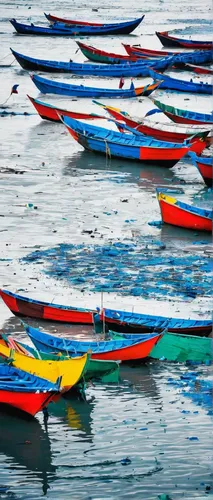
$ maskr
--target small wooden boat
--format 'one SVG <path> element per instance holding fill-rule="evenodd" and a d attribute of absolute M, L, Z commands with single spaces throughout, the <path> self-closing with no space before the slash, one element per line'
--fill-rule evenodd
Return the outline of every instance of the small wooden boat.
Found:
<path fill-rule="evenodd" d="M 160 360 L 165 361 L 185 362 L 202 363 L 207 363 L 212 361 L 212 338 L 199 337 L 187 335 L 181 335 L 173 333 L 164 332 L 161 338 L 158 342 L 153 348 L 149 356 L 149 357 Z M 110 332 L 110 336 L 115 339 L 118 339 L 122 337 L 128 339 L 134 338 L 136 337 L 138 341 L 144 337 L 134 334 L 121 334 Z"/>
<path fill-rule="evenodd" d="M 31 102 L 42 119 L 43 119 L 59 123 L 61 124 L 61 121 L 58 113 L 60 113 L 64 116 L 72 117 L 72 118 L 85 120 L 104 119 L 104 117 L 93 114 L 89 114 L 78 112 L 69 111 L 44 102 L 27 95 Z"/>
<path fill-rule="evenodd" d="M 15 408 L 33 417 L 37 413 L 42 410 L 54 399 L 56 395 L 60 393 L 60 388 L 61 382 L 60 377 L 54 384 L 44 379 L 9 366 L 6 364 L 0 364 L 0 404 Z"/>
<path fill-rule="evenodd" d="M 53 361 L 38 359 L 29 356 L 15 351 L 2 344 L 2 341 L 0 344 L 0 356 L 8 360 L 9 359 L 11 364 L 15 367 L 38 376 L 46 379 L 54 383 L 55 383 L 60 375 L 61 379 L 61 383 L 63 387 L 63 392 L 68 391 L 79 382 L 83 375 L 86 371 L 90 356 L 86 353 L 78 357 L 61 361 Z"/>
<path fill-rule="evenodd" d="M 33 343 L 39 351 L 50 352 L 74 355 L 87 352 L 88 350 L 92 351 L 91 358 L 93 359 L 123 361 L 139 360 L 147 357 L 155 344 L 161 336 L 160 334 L 150 334 L 149 338 L 138 342 L 133 340 L 104 341 L 96 342 L 87 342 L 71 340 L 50 335 L 42 332 L 28 325 L 25 325 L 26 331 Z"/>
<path fill-rule="evenodd" d="M 114 64 L 118 64 L 124 62 L 134 62 L 138 60 L 139 59 L 147 59 L 147 57 L 139 56 L 121 55 L 110 52 L 106 52 L 106 51 L 98 49 L 90 45 L 87 45 L 81 42 L 76 41 L 77 44 L 84 56 L 91 60 L 95 62 L 101 63 Z"/>
<path fill-rule="evenodd" d="M 169 105 L 163 103 L 157 100 L 154 100 L 153 103 L 167 116 L 173 121 L 177 123 L 185 124 L 200 125 L 204 125 L 211 126 L 213 122 L 213 118 L 212 114 L 202 113 L 186 110 L 179 109 Z"/>
<path fill-rule="evenodd" d="M 186 139 L 188 139 L 195 134 L 200 132 L 202 133 L 206 131 L 205 127 L 198 129 L 198 126 L 192 126 L 187 128 L 183 125 L 175 126 L 173 124 L 160 122 L 155 122 L 146 118 L 132 117 L 126 112 L 122 111 L 118 108 L 107 106 L 96 101 L 93 101 L 97 104 L 103 107 L 113 117 L 120 122 L 126 123 L 129 127 L 137 129 L 137 131 L 161 141 L 181 143 Z"/>
<path fill-rule="evenodd" d="M 169 76 L 164 74 L 158 73 L 150 68 L 149 72 L 150 76 L 155 80 L 161 80 L 161 83 L 159 87 L 161 89 L 174 90 L 180 92 L 186 92 L 193 93 L 206 94 L 211 95 L 213 90 L 213 86 L 211 84 L 205 83 L 202 82 L 198 83 L 193 82 L 193 80 L 188 81 L 172 78 Z"/>
<path fill-rule="evenodd" d="M 163 222 L 169 224 L 189 229 L 205 231 L 212 232 L 212 222 L 213 210 L 204 209 L 187 204 L 157 190 L 157 196 L 159 203 Z"/>
<path fill-rule="evenodd" d="M 122 128 L 132 133 L 126 134 L 81 122 L 72 118 L 65 117 L 61 117 L 61 119 L 71 135 L 81 146 L 87 150 L 101 153 L 107 156 L 124 158 L 170 168 L 174 166 L 190 150 L 195 151 L 198 155 L 206 146 L 206 142 L 204 138 L 195 138 L 193 143 L 186 144 L 182 144 L 160 141 L 148 137 L 122 123 Z"/>
<path fill-rule="evenodd" d="M 140 56 L 147 57 L 152 60 L 156 62 L 156 59 L 168 57 L 173 58 L 173 66 L 181 69 L 185 69 L 185 65 L 195 65 L 208 64 L 212 62 L 212 50 L 198 50 L 191 52 L 174 52 L 154 51 L 145 49 L 135 46 L 132 47 L 128 45 L 123 44 L 125 49 L 130 56 L 136 56 L 136 57 Z"/>
<path fill-rule="evenodd" d="M 164 31 L 166 32 L 156 32 L 156 34 L 163 46 L 168 47 L 180 47 L 190 49 L 206 49 L 211 50 L 212 48 L 212 41 L 206 41 L 186 39 L 177 38 L 170 35 L 169 35 L 168 31 Z"/>
<path fill-rule="evenodd" d="M 73 20 L 70 20 L 56 16 L 50 14 L 44 13 L 45 16 L 51 24 L 52 23 L 59 22 L 65 24 L 74 25 L 93 26 L 104 26 L 102 25 L 106 23 L 103 23 L 89 22 Z"/>
<path fill-rule="evenodd" d="M 212 75 L 213 73 L 213 69 L 204 66 L 200 66 L 192 64 L 187 63 L 183 63 L 180 68 L 186 71 L 191 71 L 197 74 L 207 74 Z"/>
<path fill-rule="evenodd" d="M 7 290 L 0 290 L 0 295 L 9 309 L 10 309 L 12 313 L 18 316 L 22 316 L 35 318 L 39 319 L 55 321 L 60 322 L 65 322 L 73 324 L 93 324 L 93 316 L 97 311 L 93 311 L 88 309 L 80 308 L 69 306 L 64 306 L 60 305 L 32 299 L 16 294 Z"/>
<path fill-rule="evenodd" d="M 151 66 L 157 70 L 164 71 L 167 67 L 171 65 L 171 58 L 170 57 L 153 61 L 145 60 L 139 60 L 135 62 L 131 62 L 120 64 L 106 64 L 78 63 L 71 61 L 67 62 L 46 60 L 34 58 L 19 53 L 11 49 L 13 55 L 21 66 L 23 69 L 47 72 L 62 72 L 83 75 L 103 76 L 112 77 L 142 77 L 149 76 L 149 69 Z"/>
<path fill-rule="evenodd" d="M 182 334 L 202 336 L 208 336 L 212 330 L 212 320 L 199 320 L 176 318 L 151 315 L 117 310 L 107 309 L 104 308 L 95 318 L 95 320 L 105 324 L 106 328 L 117 332 L 126 333 L 130 333 L 128 332 L 139 334 L 146 332 L 162 331 L 162 332 L 166 330 L 173 333 Z"/>
<path fill-rule="evenodd" d="M 199 156 L 192 152 L 190 155 L 191 156 L 193 161 L 198 169 L 203 179 L 207 186 L 212 187 L 213 179 L 213 161 L 211 157 Z"/>
<path fill-rule="evenodd" d="M 144 19 L 144 15 L 139 18 L 131 21 L 129 21 L 111 24 L 104 24 L 100 26 L 90 25 L 68 25 L 64 23 L 56 22 L 52 25 L 48 27 L 42 26 L 35 26 L 33 23 L 29 24 L 24 24 L 19 22 L 15 19 L 11 19 L 10 21 L 15 30 L 20 34 L 29 35 L 56 36 L 91 36 L 129 34 L 136 29 L 143 20 Z"/>
<path fill-rule="evenodd" d="M 129 56 L 141 56 L 139 55 L 146 57 L 155 58 L 159 57 L 161 58 L 166 56 L 170 56 L 177 55 L 177 52 L 171 52 L 159 50 L 146 49 L 141 47 L 140 45 L 133 45 L 133 46 L 126 44 L 122 44 L 126 51 Z"/>
<path fill-rule="evenodd" d="M 103 88 L 89 87 L 81 85 L 76 85 L 50 80 L 42 77 L 38 75 L 32 75 L 31 77 L 33 82 L 40 91 L 44 94 L 48 93 L 61 95 L 74 96 L 82 98 L 95 98 L 99 97 L 114 98 L 134 98 L 143 95 L 148 96 L 155 90 L 159 87 L 159 82 L 140 87 L 136 87 L 132 86 L 128 89 Z"/>

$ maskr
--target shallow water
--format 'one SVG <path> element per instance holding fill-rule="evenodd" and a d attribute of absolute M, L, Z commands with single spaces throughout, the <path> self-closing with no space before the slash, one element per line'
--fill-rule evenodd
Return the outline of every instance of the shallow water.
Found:
<path fill-rule="evenodd" d="M 46 23 L 42 11 L 88 20 L 107 20 L 128 19 L 146 14 L 144 21 L 132 36 L 85 39 L 85 43 L 122 53 L 121 41 L 158 49 L 161 45 L 153 32 L 170 29 L 183 30 L 186 36 L 210 39 L 210 22 L 211 4 L 193 1 L 173 3 L 169 0 L 161 0 L 142 5 L 135 2 L 131 6 L 125 1 L 117 0 L 110 9 L 107 2 L 85 4 L 77 2 L 57 2 L 46 0 L 45 5 L 38 0 L 35 4 L 20 0 L 11 2 L 2 1 L 0 6 L 1 70 L 0 104 L 7 99 L 13 84 L 19 84 L 19 93 L 9 99 L 7 111 L 28 112 L 32 115 L 1 118 L 0 187 L 0 286 L 36 298 L 60 303 L 96 307 L 103 303 L 107 306 L 181 317 L 209 317 L 211 308 L 210 266 L 211 238 L 207 235 L 164 226 L 160 228 L 149 226 L 148 222 L 161 220 L 155 193 L 156 186 L 182 190 L 181 199 L 206 207 L 211 207 L 212 194 L 189 159 L 185 158 L 170 170 L 145 166 L 117 159 L 111 160 L 84 152 L 60 125 L 42 121 L 35 113 L 25 95 L 39 96 L 37 92 L 26 71 L 22 70 L 9 54 L 9 47 L 28 55 L 43 58 L 83 61 L 73 39 L 16 36 L 8 18 Z M 179 381 L 181 376 L 192 373 L 190 366 L 151 362 L 137 367 L 122 366 L 120 385 L 92 385 L 86 390 L 87 401 L 63 400 L 50 407 L 48 424 L 46 428 L 41 415 L 29 423 L 0 412 L 0 498 L 29 499 L 46 498 L 110 500 L 115 498 L 156 499 L 165 493 L 175 500 L 211 497 L 212 466 L 211 398 L 202 400 L 203 389 L 186 382 L 187 397 Z M 155 97 L 181 108 L 209 112 L 211 108 L 210 96 L 195 96 L 157 91 Z M 51 332 L 91 339 L 91 327 L 73 327 L 40 322 L 31 322 Z M 141 117 L 154 106 L 148 98 L 128 101 L 104 100 Z M 26 339 L 20 321 L 12 316 L 1 301 L 0 306 L 0 328 Z M 70 109 L 100 112 L 90 101 L 39 95 L 48 102 L 56 102 Z M 117 243 L 128 244 L 126 254 L 106 255 L 104 250 Z M 88 85 L 118 87 L 118 81 L 90 78 Z M 205 381 L 209 378 L 209 367 L 195 368 L 197 376 Z M 84 84 L 87 80 L 61 74 L 47 76 L 62 80 L 71 79 Z M 28 259 L 37 249 L 39 259 Z M 105 254 L 105 261 L 96 257 L 100 247 L 99 255 Z M 191 73 L 184 73 L 183 78 L 191 78 Z M 56 249 L 57 258 L 53 258 L 52 249 Z M 60 252 L 65 244 L 68 253 Z M 31 202 L 36 209 L 26 207 Z M 148 82 L 146 78 L 136 83 Z M 75 250 L 70 257 L 70 247 Z M 171 377 L 178 381 L 171 384 Z"/>

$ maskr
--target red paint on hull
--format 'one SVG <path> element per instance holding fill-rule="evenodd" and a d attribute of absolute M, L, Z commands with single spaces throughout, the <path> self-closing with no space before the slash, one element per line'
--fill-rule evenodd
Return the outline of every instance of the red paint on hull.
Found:
<path fill-rule="evenodd" d="M 176 123 L 187 124 L 204 125 L 209 125 L 211 128 L 211 124 L 210 123 L 206 121 L 202 121 L 194 120 L 189 118 L 185 118 L 181 116 L 170 113 L 171 112 L 164 111 L 164 114 L 170 118 L 170 119 Z"/>
<path fill-rule="evenodd" d="M 101 56 L 113 58 L 131 62 L 135 62 L 139 59 L 137 58 L 144 58 L 139 56 L 134 56 L 118 54 L 110 52 L 107 52 L 103 50 L 95 48 L 95 47 L 88 45 L 85 44 L 81 42 L 77 42 L 80 49 L 84 49 L 92 54 L 96 54 Z"/>
<path fill-rule="evenodd" d="M 213 177 L 213 165 L 207 165 L 201 162 L 197 162 L 197 166 L 205 182 L 208 186 L 210 186 L 212 185 Z"/>
<path fill-rule="evenodd" d="M 166 51 L 160 51 L 156 50 L 146 49 L 139 47 L 131 46 L 126 44 L 122 44 L 126 51 L 130 56 L 138 54 L 139 55 L 147 55 L 147 58 L 156 57 L 163 57 L 171 55 L 173 53 Z"/>
<path fill-rule="evenodd" d="M 85 120 L 103 119 L 105 117 L 94 116 L 90 114 L 75 112 L 70 111 L 63 109 L 55 107 L 45 106 L 45 103 L 41 103 L 37 101 L 39 100 L 34 99 L 28 95 L 28 97 L 38 113 L 42 119 L 44 119 L 61 123 L 60 119 L 59 114 L 76 119 Z"/>
<path fill-rule="evenodd" d="M 194 230 L 198 230 L 210 232 L 212 231 L 212 221 L 204 217 L 189 212 L 175 205 L 172 205 L 161 199 L 159 201 L 161 212 L 163 222 L 169 224 L 185 228 Z"/>
<path fill-rule="evenodd" d="M 98 354 L 92 354 L 92 359 L 104 360 L 125 361 L 139 360 L 148 357 L 152 349 L 157 342 L 161 337 L 161 335 L 156 335 L 156 337 L 131 346 L 109 352 L 102 353 Z"/>
<path fill-rule="evenodd" d="M 56 16 L 49 14 L 48 13 L 48 17 L 51 22 L 60 22 L 64 24 L 74 25 L 91 26 L 103 26 L 103 23 L 86 22 L 74 20 L 70 20 L 66 19 Z"/>
<path fill-rule="evenodd" d="M 9 405 L 30 415 L 33 416 L 47 406 L 51 400 L 55 397 L 55 393 L 51 392 L 37 393 L 33 393 L 17 392 L 0 390 L 0 403 L 3 404 Z"/>

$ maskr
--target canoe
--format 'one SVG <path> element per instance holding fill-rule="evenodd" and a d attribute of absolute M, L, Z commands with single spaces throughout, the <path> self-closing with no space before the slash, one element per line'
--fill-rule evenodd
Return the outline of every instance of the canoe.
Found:
<path fill-rule="evenodd" d="M 139 56 L 141 55 L 145 57 L 151 57 L 149 58 L 155 57 L 153 58 L 159 57 L 161 58 L 167 56 L 172 56 L 177 54 L 177 52 L 170 52 L 158 50 L 147 49 L 143 48 L 139 45 L 134 45 L 132 46 L 124 43 L 122 44 L 126 51 L 129 56 Z"/>
<path fill-rule="evenodd" d="M 169 224 L 188 229 L 205 231 L 212 232 L 212 222 L 213 210 L 204 209 L 187 204 L 157 190 L 157 198 L 159 202 L 163 222 Z"/>
<path fill-rule="evenodd" d="M 161 338 L 157 344 L 153 348 L 149 356 L 155 359 L 179 362 L 185 362 L 206 363 L 212 361 L 212 349 L 213 347 L 211 338 L 202 338 L 194 336 L 186 335 L 180 335 L 172 333 L 165 333 Z"/>
<path fill-rule="evenodd" d="M 25 325 L 25 329 L 31 340 L 38 350 L 44 352 L 60 352 L 63 354 L 69 354 L 74 355 L 87 352 L 88 350 L 92 351 L 91 358 L 94 359 L 121 361 L 139 360 L 147 357 L 155 344 L 159 339 L 161 335 L 159 334 L 150 334 L 149 338 L 143 341 L 136 342 L 133 340 L 103 341 L 97 342 L 87 342 L 71 340 L 65 338 L 61 338 L 44 333 L 28 325 Z"/>
<path fill-rule="evenodd" d="M 153 348 L 149 356 L 149 357 L 165 361 L 188 362 L 202 363 L 206 363 L 212 361 L 213 351 L 212 338 L 199 337 L 187 335 L 181 335 L 173 333 L 164 332 L 161 338 L 158 342 Z M 135 337 L 139 340 L 143 338 L 143 336 L 135 334 L 121 334 L 114 332 L 109 332 L 111 337 L 115 339 L 123 338 L 130 339 Z"/>
<path fill-rule="evenodd" d="M 168 47 L 180 47 L 190 49 L 206 49 L 211 50 L 212 48 L 212 41 L 206 41 L 186 39 L 177 38 L 170 35 L 166 31 L 164 32 L 156 32 L 156 34 L 163 46 Z"/>
<path fill-rule="evenodd" d="M 15 30 L 20 34 L 29 35 L 56 36 L 91 36 L 108 35 L 129 34 L 136 29 L 143 20 L 144 19 L 144 15 L 139 18 L 134 20 L 119 23 L 109 24 L 104 24 L 100 26 L 90 25 L 69 25 L 58 22 L 56 22 L 52 25 L 47 27 L 43 26 L 35 26 L 33 23 L 29 24 L 24 24 L 19 22 L 15 19 L 11 19 L 10 21 Z"/>
<path fill-rule="evenodd" d="M 18 316 L 25 316 L 39 319 L 55 321 L 60 322 L 64 322 L 76 324 L 93 324 L 93 314 L 97 312 L 89 309 L 79 308 L 71 306 L 65 306 L 36 300 L 19 295 L 14 293 L 7 290 L 0 289 L 0 295 L 9 309 L 10 309 L 12 313 Z"/>
<path fill-rule="evenodd" d="M 201 82 L 197 83 L 193 82 L 193 80 L 188 81 L 172 78 L 169 76 L 164 74 L 158 73 L 150 68 L 149 73 L 149 75 L 155 80 L 161 80 L 161 83 L 159 87 L 160 89 L 173 90 L 180 92 L 184 92 L 204 94 L 211 95 L 213 90 L 213 86 L 210 84 L 205 83 Z"/>
<path fill-rule="evenodd" d="M 204 132 L 207 130 L 204 127 L 199 129 L 197 126 L 192 126 L 187 128 L 183 125 L 175 126 L 173 124 L 160 122 L 155 122 L 146 118 L 132 117 L 126 112 L 120 110 L 120 109 L 104 105 L 98 102 L 94 101 L 96 103 L 101 106 L 112 116 L 117 120 L 126 123 L 129 127 L 138 129 L 137 131 L 161 141 L 181 143 L 186 139 L 195 134 L 199 132 Z M 209 132 L 211 131 L 209 125 Z"/>
<path fill-rule="evenodd" d="M 63 18 L 49 14 L 48 14 L 44 12 L 45 17 L 52 23 L 59 22 L 63 23 L 64 24 L 74 25 L 93 26 L 104 26 L 102 25 L 106 23 L 103 23 L 89 22 L 73 20 L 69 20 L 65 18 Z"/>
<path fill-rule="evenodd" d="M 9 360 L 12 365 L 17 368 L 46 379 L 54 383 L 55 383 L 60 375 L 61 379 L 61 384 L 64 391 L 67 391 L 76 385 L 86 371 L 89 359 L 89 355 L 85 353 L 79 357 L 74 358 L 61 361 L 52 361 L 37 359 L 17 352 L 0 343 L 0 356 Z"/>
<path fill-rule="evenodd" d="M 60 113 L 64 116 L 72 117 L 73 118 L 78 119 L 89 120 L 100 119 L 104 119 L 105 117 L 100 116 L 93 114 L 89 114 L 77 112 L 69 111 L 44 102 L 27 95 L 31 102 L 42 119 L 45 119 L 51 121 L 56 122 L 61 124 L 61 121 L 59 117 L 58 113 Z"/>
<path fill-rule="evenodd" d="M 103 326 L 103 321 L 108 329 L 118 332 L 125 333 L 134 333 L 138 334 L 140 333 L 166 330 L 173 333 L 193 335 L 202 336 L 206 336 L 210 334 L 212 330 L 212 320 L 199 320 L 176 318 L 167 317 L 152 315 L 108 309 L 103 309 L 99 315 L 95 316 L 95 321 L 101 321 Z"/>
<path fill-rule="evenodd" d="M 213 118 L 212 114 L 202 113 L 186 110 L 179 109 L 169 105 L 163 103 L 157 100 L 153 100 L 153 103 L 167 116 L 174 122 L 183 124 L 206 125 L 211 126 L 213 122 Z"/>
<path fill-rule="evenodd" d="M 194 153 L 190 153 L 190 155 L 192 159 L 199 171 L 204 181 L 208 187 L 212 187 L 213 179 L 213 161 L 211 157 L 199 156 L 198 156 Z"/>
<path fill-rule="evenodd" d="M 64 117 L 60 117 L 70 134 L 81 146 L 87 150 L 103 154 L 109 157 L 118 157 L 133 160 L 170 168 L 174 166 L 181 158 L 191 150 L 196 152 L 204 149 L 206 145 L 205 139 L 200 138 L 195 138 L 193 143 L 187 144 L 181 144 L 161 141 L 145 136 L 139 132 L 122 124 L 122 128 L 125 128 L 132 133 L 126 134 L 81 122 L 72 118 Z"/>
<path fill-rule="evenodd" d="M 0 364 L 0 404 L 2 404 L 22 411 L 31 416 L 33 416 L 37 413 L 42 410 L 54 399 L 56 395 L 60 393 L 60 388 L 61 382 L 60 377 L 54 384 L 44 379 L 9 366 L 6 364 Z"/>
<path fill-rule="evenodd" d="M 31 77 L 33 82 L 40 91 L 44 94 L 48 93 L 62 95 L 70 96 L 74 96 L 82 98 L 94 98 L 98 97 L 115 98 L 132 98 L 137 97 L 143 95 L 150 95 L 153 91 L 159 87 L 159 82 L 156 82 L 147 86 L 135 87 L 127 89 L 112 88 L 90 87 L 85 86 L 81 85 L 76 85 L 50 80 L 42 77 L 38 75 L 32 75 Z"/>
<path fill-rule="evenodd" d="M 139 59 L 147 59 L 147 57 L 139 56 L 121 55 L 110 52 L 107 52 L 103 50 L 98 49 L 90 45 L 87 45 L 81 42 L 76 41 L 77 44 L 84 56 L 88 58 L 89 60 L 100 63 L 114 64 L 118 64 L 124 62 L 134 62 L 138 60 Z"/>
<path fill-rule="evenodd" d="M 141 77 L 149 76 L 149 67 L 151 66 L 158 70 L 164 70 L 171 65 L 171 61 L 174 59 L 170 57 L 153 61 L 145 60 L 139 60 L 135 62 L 131 62 L 120 64 L 107 64 L 77 63 L 71 61 L 67 62 L 46 60 L 34 58 L 19 53 L 10 48 L 13 55 L 21 66 L 23 68 L 29 70 L 33 70 L 47 72 L 62 72 L 83 75 L 103 76 L 110 77 Z"/>

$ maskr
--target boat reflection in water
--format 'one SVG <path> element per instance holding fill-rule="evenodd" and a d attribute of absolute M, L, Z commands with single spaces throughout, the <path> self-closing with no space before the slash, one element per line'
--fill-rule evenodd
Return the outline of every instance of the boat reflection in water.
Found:
<path fill-rule="evenodd" d="M 75 431 L 79 431 L 79 437 L 83 437 L 84 441 L 92 442 L 91 436 L 93 436 L 92 431 L 92 419 L 91 415 L 94 409 L 95 403 L 94 405 L 95 398 L 89 401 L 83 401 L 75 398 L 72 393 L 69 400 L 69 395 L 64 396 L 55 404 L 49 405 L 49 414 L 59 419 L 61 424 Z"/>

